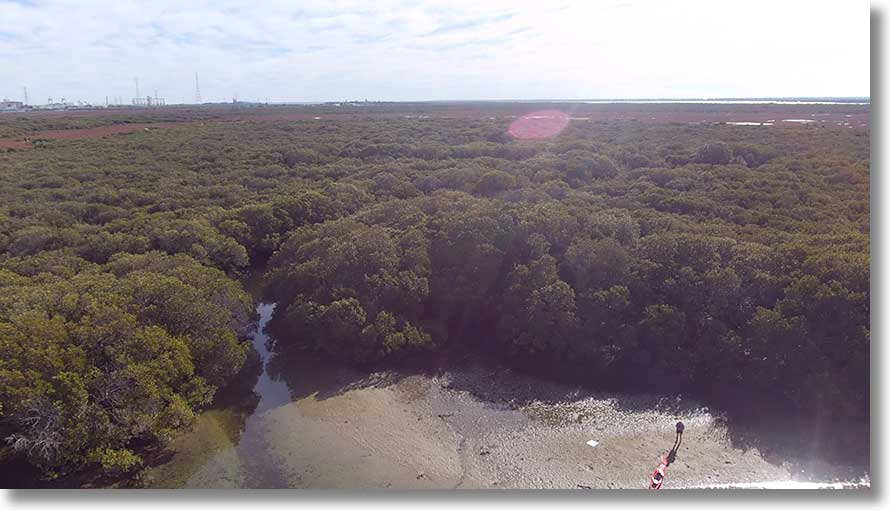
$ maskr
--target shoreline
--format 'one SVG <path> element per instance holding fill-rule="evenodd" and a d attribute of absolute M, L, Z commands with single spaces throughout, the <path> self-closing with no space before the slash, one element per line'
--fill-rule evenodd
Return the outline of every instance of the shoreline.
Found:
<path fill-rule="evenodd" d="M 454 488 L 645 489 L 652 470 L 674 442 L 674 423 L 682 420 L 686 426 L 683 442 L 667 473 L 664 489 L 803 488 L 870 488 L 868 465 L 845 465 L 769 451 L 733 441 L 732 425 L 697 400 L 674 394 L 604 392 L 541 379 L 497 363 L 476 361 L 431 372 L 407 368 L 359 370 L 307 351 L 280 353 L 268 351 L 265 327 L 272 315 L 273 305 L 258 305 L 260 321 L 252 339 L 259 358 L 252 384 L 223 396 L 214 407 L 200 414 L 193 429 L 176 437 L 167 447 L 149 453 L 146 469 L 128 478 L 109 481 L 90 480 L 84 486 L 166 488 L 450 489 Z"/>
<path fill-rule="evenodd" d="M 301 360 L 289 360 L 285 371 L 272 360 L 271 378 L 289 387 L 290 401 L 273 405 L 261 403 L 238 437 L 215 444 L 207 441 L 226 419 L 219 412 L 212 418 L 215 428 L 207 422 L 173 442 L 171 462 L 150 469 L 149 487 L 224 488 L 264 487 L 361 489 L 532 488 L 569 489 L 646 488 L 648 475 L 673 442 L 675 421 L 682 420 L 686 425 L 683 444 L 668 472 L 664 488 L 756 488 L 769 486 L 823 488 L 870 487 L 867 470 L 810 461 L 801 473 L 800 464 L 791 460 L 777 464 L 766 459 L 756 448 L 742 449 L 733 446 L 726 425 L 697 402 L 677 396 L 604 394 L 574 389 L 521 376 L 508 369 L 474 368 L 446 371 L 437 376 L 391 371 L 365 373 L 343 366 L 327 365 L 310 355 Z M 492 391 L 524 397 L 536 396 L 521 404 L 496 397 Z M 202 438 L 200 449 L 186 448 L 194 436 Z M 594 448 L 586 443 L 591 439 L 600 443 Z M 554 394 L 569 395 L 554 401 Z"/>

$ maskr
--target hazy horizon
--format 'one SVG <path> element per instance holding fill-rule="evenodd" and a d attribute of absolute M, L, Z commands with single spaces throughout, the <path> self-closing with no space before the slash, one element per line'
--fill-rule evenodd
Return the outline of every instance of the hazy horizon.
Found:
<path fill-rule="evenodd" d="M 0 0 L 0 57 L 8 63 L 0 69 L 0 97 L 22 101 L 27 86 L 29 104 L 45 104 L 49 98 L 104 104 L 106 99 L 129 104 L 135 95 L 138 76 L 140 97 L 157 94 L 169 103 L 195 103 L 195 72 L 199 75 L 202 101 L 317 102 L 357 100 L 384 101 L 577 100 L 744 98 L 814 98 L 869 97 L 869 3 L 837 10 L 836 2 L 736 2 L 617 0 L 556 3 L 440 1 L 412 2 L 393 0 L 366 5 L 362 2 L 265 2 L 259 6 L 237 1 L 173 2 L 70 2 L 63 0 Z"/>

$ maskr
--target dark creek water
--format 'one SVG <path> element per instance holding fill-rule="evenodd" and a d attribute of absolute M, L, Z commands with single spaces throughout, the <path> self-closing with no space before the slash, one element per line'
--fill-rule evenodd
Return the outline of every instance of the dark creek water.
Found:
<path fill-rule="evenodd" d="M 362 374 L 346 367 L 333 365 L 311 354 L 282 358 L 268 351 L 268 337 L 264 330 L 274 310 L 273 305 L 262 304 L 257 308 L 261 318 L 252 339 L 262 364 L 262 370 L 251 394 L 227 407 L 208 411 L 200 416 L 194 430 L 177 438 L 170 446 L 163 462 L 145 471 L 144 482 L 149 487 L 184 488 L 272 488 L 301 487 L 324 488 L 427 487 L 455 486 L 461 481 L 460 463 L 454 446 L 460 440 L 428 406 L 420 404 L 421 397 L 428 395 L 429 381 L 417 376 L 413 382 L 390 373 Z"/>
<path fill-rule="evenodd" d="M 258 308 L 260 320 L 252 339 L 262 364 L 262 370 L 250 394 L 236 399 L 230 406 L 207 411 L 200 416 L 194 430 L 177 438 L 169 447 L 163 462 L 147 470 L 143 478 L 146 486 L 172 488 L 302 488 L 439 487 L 443 479 L 449 479 L 448 486 L 454 486 L 461 478 L 454 445 L 459 440 L 427 406 L 417 405 L 420 396 L 428 394 L 429 382 L 417 377 L 413 384 L 404 377 L 388 373 L 366 374 L 328 362 L 310 353 L 284 358 L 269 351 L 265 329 L 274 309 L 274 305 L 262 304 Z M 435 465 L 428 476 L 422 473 L 427 462 Z"/>
<path fill-rule="evenodd" d="M 674 396 L 604 394 L 582 391 L 521 376 L 503 368 L 469 367 L 434 375 L 388 371 L 368 373 L 329 363 L 308 352 L 286 357 L 269 351 L 265 328 L 275 307 L 261 303 L 259 328 L 251 337 L 263 367 L 251 391 L 226 398 L 231 404 L 201 414 L 193 431 L 176 438 L 158 462 L 143 474 L 148 487 L 190 488 L 644 488 L 659 458 L 673 444 L 675 421 L 686 422 L 685 439 L 663 488 L 839 488 L 868 486 L 867 478 L 815 460 L 802 465 L 762 456 L 756 449 L 734 446 L 724 426 L 697 403 Z"/>
<path fill-rule="evenodd" d="M 165 487 L 286 487 L 287 482 L 273 464 L 268 462 L 266 451 L 269 446 L 264 438 L 263 417 L 266 412 L 291 401 L 290 391 L 284 381 L 272 379 L 265 367 L 272 357 L 267 345 L 268 337 L 263 331 L 274 310 L 274 304 L 260 304 L 257 310 L 260 315 L 257 331 L 252 334 L 253 345 L 259 355 L 262 366 L 262 371 L 253 389 L 253 393 L 259 399 L 251 411 L 249 398 L 246 411 L 239 406 L 223 409 L 210 410 L 200 416 L 194 431 L 178 438 L 171 447 L 172 456 L 168 462 L 148 471 L 146 478 L 150 485 Z"/>

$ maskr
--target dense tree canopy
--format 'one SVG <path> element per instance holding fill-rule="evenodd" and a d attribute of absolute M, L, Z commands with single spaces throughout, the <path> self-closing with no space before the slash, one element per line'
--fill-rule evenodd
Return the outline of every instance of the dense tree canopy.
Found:
<path fill-rule="evenodd" d="M 48 143 L 37 149 L 0 155 L 0 422 L 11 445 L 50 472 L 92 463 L 124 471 L 139 463 L 136 442 L 161 441 L 184 426 L 243 365 L 248 347 L 241 339 L 252 316 L 250 301 L 234 278 L 251 266 L 266 268 L 267 294 L 278 303 L 274 323 L 280 348 L 305 345 L 350 362 L 365 363 L 462 345 L 550 373 L 570 373 L 591 384 L 686 389 L 773 404 L 797 418 L 867 421 L 869 410 L 869 136 L 866 130 L 574 121 L 558 138 L 520 143 L 505 136 L 508 119 L 380 116 L 329 121 L 266 121 L 207 124 L 103 139 Z"/>
<path fill-rule="evenodd" d="M 75 275 L 53 274 L 51 266 L 35 268 L 32 276 L 0 268 L 0 399 L 5 417 L 15 429 L 9 439 L 13 447 L 50 472 L 95 459 L 109 469 L 129 469 L 139 458 L 126 448 L 134 440 L 165 440 L 192 421 L 193 411 L 210 402 L 216 388 L 230 380 L 245 361 L 247 344 L 239 342 L 236 333 L 247 327 L 253 316 L 249 297 L 220 271 L 202 265 L 188 256 L 152 252 L 140 255 L 117 254 L 107 265 L 85 264 Z"/>

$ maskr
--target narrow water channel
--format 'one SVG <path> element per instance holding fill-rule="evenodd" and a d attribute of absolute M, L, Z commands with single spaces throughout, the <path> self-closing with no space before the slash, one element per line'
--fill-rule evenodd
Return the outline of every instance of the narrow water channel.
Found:
<path fill-rule="evenodd" d="M 728 440 L 726 430 L 695 402 L 654 395 L 599 394 L 536 380 L 502 368 L 466 367 L 433 374 L 394 371 L 364 372 L 329 362 L 306 350 L 286 355 L 270 351 L 266 326 L 273 315 L 274 304 L 258 305 L 259 323 L 251 338 L 260 362 L 251 391 L 246 388 L 221 400 L 228 403 L 201 413 L 193 430 L 172 441 L 162 460 L 143 474 L 144 485 L 159 488 L 327 488 L 350 489 L 383 488 L 640 488 L 648 483 L 646 478 L 663 445 L 671 445 L 677 419 L 686 422 L 686 438 L 669 478 L 671 488 L 761 487 L 774 485 L 807 487 L 869 486 L 858 477 L 816 476 L 801 480 L 802 471 L 787 463 L 767 460 L 755 449 L 739 449 Z M 526 405 L 512 405 L 514 398 Z M 808 475 L 816 466 L 806 465 Z"/>
<path fill-rule="evenodd" d="M 261 303 L 257 308 L 259 319 L 256 329 L 251 335 L 252 344 L 259 356 L 262 370 L 253 388 L 253 394 L 256 404 L 251 410 L 250 405 L 210 410 L 199 416 L 195 430 L 178 438 L 170 448 L 174 453 L 170 461 L 149 471 L 149 484 L 161 487 L 221 487 L 266 488 L 288 487 L 288 483 L 273 463 L 269 462 L 268 449 L 272 446 L 265 440 L 263 418 L 268 411 L 291 402 L 291 393 L 285 380 L 271 378 L 267 368 L 272 356 L 269 346 L 269 338 L 265 330 L 275 308 L 275 304 Z"/>
<path fill-rule="evenodd" d="M 146 470 L 144 477 L 145 486 L 159 488 L 360 488 L 453 486 L 460 474 L 460 462 L 455 446 L 459 440 L 421 397 L 430 381 L 417 377 L 418 388 L 406 390 L 400 385 L 404 379 L 365 373 L 327 361 L 308 351 L 286 356 L 269 351 L 269 337 L 265 330 L 274 310 L 273 304 L 260 304 L 257 309 L 260 320 L 251 338 L 262 368 L 251 391 L 225 396 L 226 405 L 210 409 L 199 416 L 193 430 L 176 438 L 168 447 L 162 462 Z"/>

